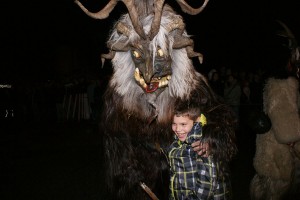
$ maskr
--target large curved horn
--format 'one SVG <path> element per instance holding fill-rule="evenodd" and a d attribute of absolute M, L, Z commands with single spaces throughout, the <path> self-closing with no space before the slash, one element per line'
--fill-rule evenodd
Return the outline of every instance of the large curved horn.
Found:
<path fill-rule="evenodd" d="M 288 48 L 289 47 L 291 49 L 297 48 L 298 44 L 297 46 L 297 41 L 294 35 L 290 29 L 288 28 L 286 24 L 279 20 L 276 21 L 284 28 L 284 32 L 278 32 L 278 35 L 284 37 L 288 38 L 289 42 Z"/>
<path fill-rule="evenodd" d="M 181 35 L 182 35 L 184 31 L 185 27 L 185 23 L 183 21 L 182 17 L 178 15 L 179 16 L 175 16 L 177 17 L 173 19 L 171 23 L 167 24 L 165 28 L 166 28 L 167 33 L 169 33 L 176 29 L 177 29 L 180 31 L 176 34 Z"/>
<path fill-rule="evenodd" d="M 155 36 L 158 33 L 160 24 L 163 6 L 165 0 L 156 0 L 154 4 L 155 9 L 154 10 L 154 18 L 151 27 L 149 35 L 149 39 L 152 40 Z M 180 6 L 183 11 L 189 14 L 194 15 L 198 14 L 203 11 L 207 4 L 209 0 L 205 0 L 201 7 L 195 9 L 190 6 L 183 0 L 177 0 Z M 170 26 L 169 31 L 170 32 L 175 29 L 180 29 L 182 32 L 182 34 L 185 27 L 185 26 L 182 20 L 183 19 L 175 19 L 177 20 L 173 22 L 175 23 L 167 26 Z M 168 8 L 169 10 L 168 6 L 165 6 L 167 10 Z"/>
<path fill-rule="evenodd" d="M 209 1 L 210 0 L 205 0 L 201 7 L 194 9 L 196 8 L 193 8 L 189 5 L 183 0 L 177 0 L 178 3 L 183 11 L 183 12 L 187 13 L 191 15 L 196 15 L 203 11 Z"/>
<path fill-rule="evenodd" d="M 141 23 L 139 19 L 139 16 L 137 10 L 134 5 L 134 0 L 122 0 L 126 6 L 129 12 L 130 17 L 134 28 L 138 35 L 144 39 L 146 39 L 146 35 L 144 31 Z"/>
<path fill-rule="evenodd" d="M 189 58 L 196 57 L 198 57 L 200 63 L 202 64 L 203 62 L 203 55 L 200 53 L 194 51 L 194 41 L 191 39 L 187 37 L 182 36 L 183 33 L 185 29 L 185 24 L 181 16 L 177 16 L 179 17 L 174 18 L 172 22 L 173 23 L 170 23 L 165 27 L 168 33 L 176 29 L 178 30 L 174 38 L 174 42 L 172 48 L 175 49 L 186 48 L 187 53 Z"/>
<path fill-rule="evenodd" d="M 146 39 L 146 35 L 145 34 L 142 26 L 136 9 L 134 5 L 134 0 L 122 0 L 123 2 L 126 6 L 128 10 L 133 26 L 138 35 L 144 39 Z M 107 18 L 116 5 L 118 1 L 119 0 L 110 0 L 110 1 L 103 9 L 96 13 L 91 12 L 86 9 L 78 0 L 73 1 L 89 16 L 95 19 L 103 19 Z"/>
<path fill-rule="evenodd" d="M 130 36 L 130 34 L 131 28 L 127 25 L 122 22 L 118 22 L 116 26 L 117 32 L 122 34 L 128 37 Z"/>
<path fill-rule="evenodd" d="M 154 17 L 152 22 L 150 31 L 149 36 L 150 42 L 155 37 L 159 30 L 161 20 L 163 5 L 165 0 L 156 0 L 154 4 Z"/>
<path fill-rule="evenodd" d="M 101 67 L 103 68 L 105 60 L 108 59 L 113 59 L 115 55 L 116 52 L 114 51 L 110 51 L 109 53 L 105 54 L 101 54 L 100 59 L 101 57 Z"/>
<path fill-rule="evenodd" d="M 86 9 L 79 1 L 80 0 L 75 0 L 74 2 L 89 16 L 95 19 L 103 19 L 107 18 L 112 10 L 113 10 L 117 3 L 117 0 L 110 0 L 110 1 L 103 9 L 96 13 L 91 12 Z"/>
<path fill-rule="evenodd" d="M 178 36 L 175 36 L 174 41 L 175 41 L 172 47 L 174 49 L 186 48 L 187 53 L 189 58 L 196 57 L 198 57 L 198 59 L 201 65 L 203 62 L 203 55 L 201 53 L 197 52 L 194 51 L 194 41 L 191 39 L 180 35 L 176 35 Z"/>

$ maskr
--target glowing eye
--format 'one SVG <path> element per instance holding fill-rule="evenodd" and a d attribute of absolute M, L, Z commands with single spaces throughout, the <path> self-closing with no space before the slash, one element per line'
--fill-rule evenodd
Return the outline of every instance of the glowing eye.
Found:
<path fill-rule="evenodd" d="M 157 54 L 159 57 L 163 57 L 164 55 L 163 51 L 161 50 L 163 49 L 159 49 L 157 50 Z"/>
<path fill-rule="evenodd" d="M 132 51 L 132 55 L 136 58 L 140 58 L 142 56 L 136 51 Z"/>

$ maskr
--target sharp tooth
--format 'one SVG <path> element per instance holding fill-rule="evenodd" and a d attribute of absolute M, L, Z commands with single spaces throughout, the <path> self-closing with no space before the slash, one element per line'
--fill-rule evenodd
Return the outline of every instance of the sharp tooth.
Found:
<path fill-rule="evenodd" d="M 140 79 L 139 82 L 142 86 L 143 85 L 145 84 L 145 80 L 144 79 Z"/>
<path fill-rule="evenodd" d="M 161 80 L 161 77 L 158 77 L 158 80 Z"/>
<path fill-rule="evenodd" d="M 138 68 L 136 68 L 135 71 L 134 76 L 137 81 L 139 81 L 141 79 L 140 74 Z"/>
<path fill-rule="evenodd" d="M 160 83 L 160 87 L 164 87 L 165 85 L 164 81 L 161 81 Z"/>
<path fill-rule="evenodd" d="M 159 83 L 160 87 L 163 87 L 164 85 L 163 81 L 162 81 Z"/>
<path fill-rule="evenodd" d="M 165 81 L 166 87 L 168 85 L 169 81 L 167 80 Z"/>
<path fill-rule="evenodd" d="M 167 84 L 167 80 L 164 80 L 162 86 L 166 86 Z"/>

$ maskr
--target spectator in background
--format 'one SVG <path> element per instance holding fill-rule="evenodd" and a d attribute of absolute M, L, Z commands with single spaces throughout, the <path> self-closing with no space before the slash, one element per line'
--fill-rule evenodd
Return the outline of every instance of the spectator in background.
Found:
<path fill-rule="evenodd" d="M 251 98 L 250 100 L 251 93 L 250 84 L 248 80 L 244 80 L 241 85 L 242 94 L 241 95 L 241 104 L 246 105 L 244 106 L 249 106 L 251 103 Z"/>
<path fill-rule="evenodd" d="M 224 94 L 224 82 L 223 84 L 220 78 L 219 72 L 218 71 L 214 71 L 211 76 L 211 80 L 210 78 L 209 83 L 214 92 L 218 95 L 218 96 L 223 98 Z"/>
<path fill-rule="evenodd" d="M 232 108 L 236 115 L 237 119 L 239 119 L 239 114 L 241 95 L 241 88 L 239 83 L 237 79 L 231 74 L 229 74 L 228 76 L 227 74 L 227 79 L 224 86 L 224 99 L 225 103 L 229 105 Z"/>
<path fill-rule="evenodd" d="M 211 69 L 208 74 L 207 77 L 208 75 L 208 80 L 211 81 L 212 79 L 213 74 L 218 71 L 215 69 Z"/>

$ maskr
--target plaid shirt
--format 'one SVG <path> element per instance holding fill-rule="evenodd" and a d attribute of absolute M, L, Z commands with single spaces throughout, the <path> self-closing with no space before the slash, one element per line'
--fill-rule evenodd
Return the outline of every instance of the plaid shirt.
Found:
<path fill-rule="evenodd" d="M 229 197 L 230 182 L 228 176 L 224 177 L 217 177 L 217 173 L 218 163 L 214 163 L 212 157 L 210 156 L 206 158 L 205 157 L 201 157 L 194 152 L 190 144 L 202 138 L 202 128 L 200 123 L 195 123 L 191 131 L 188 135 L 186 141 L 182 142 L 176 137 L 176 140 L 172 143 L 167 151 L 170 167 L 170 200 L 204 200 L 208 199 L 221 200 L 230 199 Z"/>

